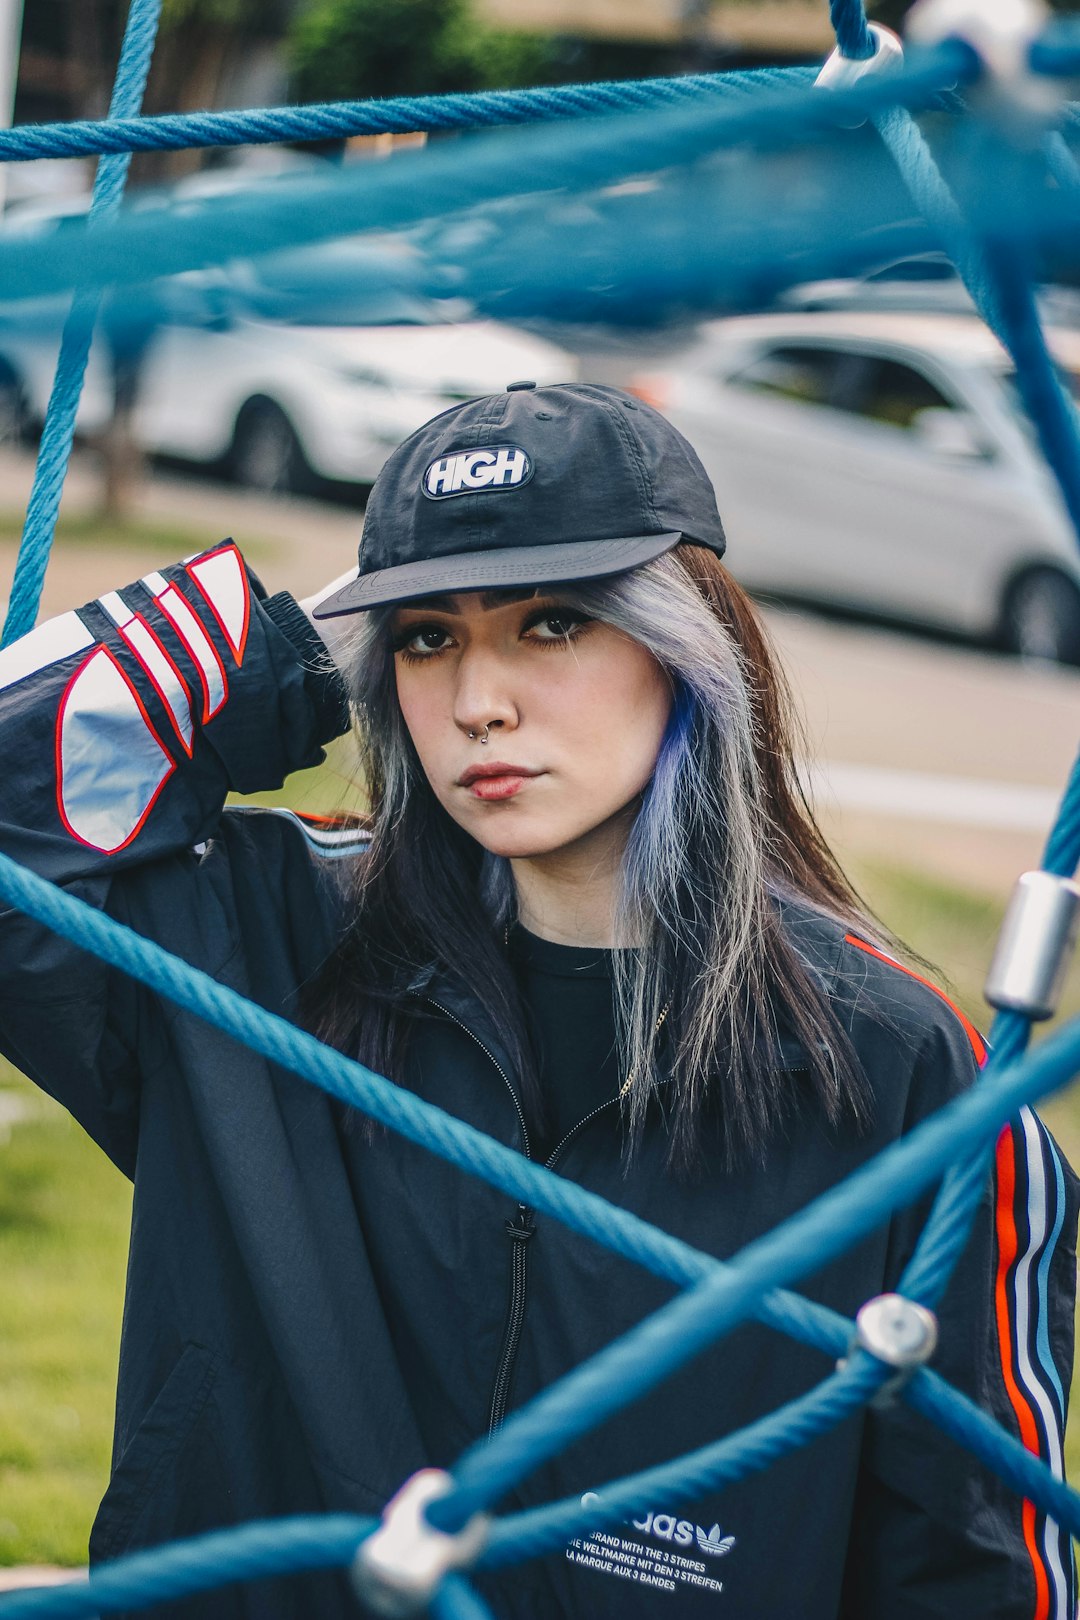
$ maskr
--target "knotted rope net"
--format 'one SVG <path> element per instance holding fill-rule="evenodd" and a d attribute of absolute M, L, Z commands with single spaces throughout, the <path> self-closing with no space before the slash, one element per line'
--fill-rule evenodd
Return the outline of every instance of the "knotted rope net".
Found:
<path fill-rule="evenodd" d="M 1066 137 L 1080 119 L 1059 88 L 1080 66 L 1080 30 L 1061 23 L 1014 40 L 1010 69 L 975 36 L 952 37 L 949 2 L 929 41 L 888 72 L 889 40 L 867 24 L 860 0 L 830 0 L 838 47 L 820 84 L 803 68 L 510 92 L 143 118 L 140 113 L 161 0 L 132 0 L 108 118 L 0 132 L 0 160 L 99 155 L 88 230 L 78 244 L 13 239 L 0 243 L 0 301 L 71 294 L 5 626 L 5 644 L 33 627 L 56 522 L 93 330 L 102 302 L 119 291 L 151 320 L 177 317 L 175 276 L 247 257 L 438 220 L 449 199 L 505 205 L 525 233 L 554 194 L 593 199 L 590 256 L 583 264 L 556 245 L 505 262 L 495 251 L 449 260 L 434 233 L 429 268 L 491 313 L 610 314 L 612 287 L 630 305 L 652 296 L 661 309 L 736 309 L 783 282 L 854 269 L 885 252 L 932 246 L 948 251 L 981 314 L 1013 358 L 1021 397 L 1080 539 L 1080 444 L 1076 416 L 1046 347 L 1032 285 L 1033 250 L 1075 251 L 1080 175 Z M 992 1023 L 992 1053 L 975 1087 L 783 1224 L 723 1263 L 549 1171 L 395 1085 L 0 855 L 0 898 L 287 1070 L 510 1196 L 680 1286 L 675 1299 L 532 1401 L 459 1459 L 414 1524 L 417 1555 L 434 1557 L 423 1602 L 442 1620 L 490 1615 L 468 1571 L 514 1564 L 642 1514 L 656 1498 L 684 1502 L 755 1472 L 835 1426 L 890 1387 L 1073 1536 L 1080 1535 L 1080 1497 L 1040 1459 L 915 1356 L 906 1365 L 841 1315 L 790 1290 L 900 1208 L 936 1186 L 932 1210 L 900 1285 L 900 1311 L 936 1305 L 963 1250 L 999 1129 L 1019 1108 L 1064 1087 L 1080 1069 L 1080 1020 L 1027 1051 L 1033 1008 L 1005 1006 Z M 609 1419 L 703 1349 L 751 1317 L 823 1353 L 836 1368 L 810 1391 L 742 1429 L 589 1495 L 499 1516 L 500 1499 L 546 1459 Z M 379 1527 L 374 1520 L 327 1514 L 255 1523 L 117 1559 L 78 1583 L 0 1599 L 3 1620 L 104 1615 L 207 1591 L 231 1582 L 351 1565 Z M 272 196 L 240 195 L 173 214 L 120 211 L 132 152 L 398 131 L 464 130 L 470 136 Z M 754 160 L 797 144 L 807 166 L 808 207 L 771 213 L 763 204 Z M 1080 760 L 1047 840 L 1042 869 L 1048 882 L 1070 880 L 1080 863 Z M 946 177 L 917 118 L 926 113 L 959 132 Z M 408 1572 L 385 1566 L 382 1595 L 406 1613 Z M 691 198 L 721 192 L 724 209 L 689 209 Z"/>

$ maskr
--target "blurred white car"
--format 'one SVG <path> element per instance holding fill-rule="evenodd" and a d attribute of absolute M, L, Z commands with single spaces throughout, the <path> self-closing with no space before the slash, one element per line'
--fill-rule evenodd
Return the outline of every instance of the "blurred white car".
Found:
<path fill-rule="evenodd" d="M 635 389 L 665 411 L 695 445 L 713 481 L 729 538 L 731 571 L 751 589 L 896 617 L 997 642 L 1032 657 L 1080 662 L 1080 552 L 1061 499 L 1020 407 L 1010 360 L 984 326 L 974 317 L 909 313 L 836 312 L 762 316 L 711 323 L 666 374 L 638 377 Z M 1049 335 L 1063 378 L 1075 394 L 1080 366 L 1080 334 L 1056 329 Z"/>
<path fill-rule="evenodd" d="M 222 330 L 176 325 L 160 329 L 145 358 L 134 428 L 147 451 L 204 463 L 225 462 L 239 482 L 265 490 L 303 489 L 315 477 L 360 483 L 373 481 L 392 449 L 427 420 L 462 399 L 502 391 L 511 380 L 534 379 L 539 385 L 576 380 L 577 361 L 561 349 L 530 334 L 486 321 L 356 327 L 288 324 L 242 319 L 230 320 Z"/>

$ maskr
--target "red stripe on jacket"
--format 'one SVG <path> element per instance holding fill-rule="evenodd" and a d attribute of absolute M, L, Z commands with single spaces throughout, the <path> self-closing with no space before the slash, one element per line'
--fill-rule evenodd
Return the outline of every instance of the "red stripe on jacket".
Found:
<path fill-rule="evenodd" d="M 845 935 L 845 941 L 921 983 L 947 1005 L 959 1020 L 967 1036 L 979 1067 L 984 1066 L 987 1056 L 987 1048 L 977 1029 L 949 997 L 934 983 L 879 949 L 849 933 Z"/>
<path fill-rule="evenodd" d="M 1002 1374 L 1007 1396 L 1016 1416 L 1023 1445 L 1036 1456 L 1041 1456 L 1038 1429 L 1033 1411 L 1015 1376 L 1008 1285 L 1009 1273 L 1016 1260 L 1019 1246 L 1015 1215 L 1016 1172 L 1015 1145 L 1011 1126 L 1004 1126 L 996 1146 L 996 1197 L 995 1224 L 998 1258 L 995 1286 L 995 1315 Z M 984 1066 L 988 1050 L 976 1027 L 938 986 L 894 958 L 849 933 L 845 941 L 923 984 L 952 1010 L 965 1031 L 979 1066 Z M 1035 1585 L 1035 1603 L 1032 1620 L 1050 1620 L 1050 1582 L 1036 1538 L 1036 1507 L 1030 1500 L 1022 1501 L 1022 1533 L 1032 1566 Z"/>
<path fill-rule="evenodd" d="M 1026 1449 L 1037 1456 L 1041 1455 L 1037 1425 L 1030 1404 L 1018 1385 L 1014 1369 L 1008 1279 L 1018 1251 L 1018 1237 L 1014 1210 L 1016 1178 L 1015 1144 L 1011 1126 L 1006 1125 L 999 1136 L 996 1149 L 996 1177 L 997 1181 L 996 1226 L 998 1261 L 995 1289 L 995 1312 L 1003 1378 L 1010 1403 L 1016 1415 L 1022 1441 Z M 1036 1602 L 1032 1620 L 1047 1620 L 1050 1605 L 1049 1580 L 1036 1540 L 1036 1511 L 1034 1503 L 1025 1499 L 1022 1505 L 1022 1525 L 1025 1544 L 1032 1562 L 1036 1586 Z"/>

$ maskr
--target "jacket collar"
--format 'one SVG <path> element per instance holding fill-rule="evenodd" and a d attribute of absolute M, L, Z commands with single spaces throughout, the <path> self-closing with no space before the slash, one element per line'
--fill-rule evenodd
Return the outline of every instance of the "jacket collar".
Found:
<path fill-rule="evenodd" d="M 492 1022 L 481 1002 L 462 979 L 433 962 L 417 971 L 407 987 L 409 995 L 421 1004 L 434 1005 L 466 1028 L 485 1047 L 507 1075 L 516 1092 L 521 1088 L 499 1028 Z M 794 946 L 828 997 L 835 994 L 846 929 L 843 924 L 799 899 L 786 899 L 777 902 L 783 928 L 788 931 Z M 781 1067 L 788 1070 L 807 1066 L 807 1052 L 794 1034 L 780 1027 L 778 1044 Z"/>
<path fill-rule="evenodd" d="M 482 1003 L 463 980 L 433 962 L 419 970 L 406 987 L 408 995 L 422 1006 L 437 1008 L 462 1025 L 488 1052 L 505 1073 L 516 1094 L 520 1094 L 519 1078 L 500 1031 L 490 1018 Z"/>

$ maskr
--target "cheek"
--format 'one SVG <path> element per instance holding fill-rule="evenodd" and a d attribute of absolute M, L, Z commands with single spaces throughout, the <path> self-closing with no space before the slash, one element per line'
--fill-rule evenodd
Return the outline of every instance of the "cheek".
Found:
<path fill-rule="evenodd" d="M 402 716 L 425 773 L 434 784 L 439 774 L 439 752 L 446 747 L 448 730 L 447 725 L 448 698 L 431 669 L 423 671 L 424 679 L 414 679 L 409 668 L 398 665 L 395 671 L 398 701 Z"/>
<path fill-rule="evenodd" d="M 640 679 L 632 688 L 625 686 L 620 689 L 618 707 L 613 710 L 609 736 L 623 759 L 623 774 L 635 795 L 643 790 L 653 773 L 672 709 L 672 692 L 667 680 L 657 671 L 658 679 Z"/>
<path fill-rule="evenodd" d="M 651 778 L 672 708 L 671 685 L 659 664 L 639 645 L 613 636 L 611 655 L 598 662 L 593 674 L 577 695 L 578 701 L 562 709 L 566 744 L 575 777 L 588 793 L 592 803 L 610 813 L 637 797 Z"/>

